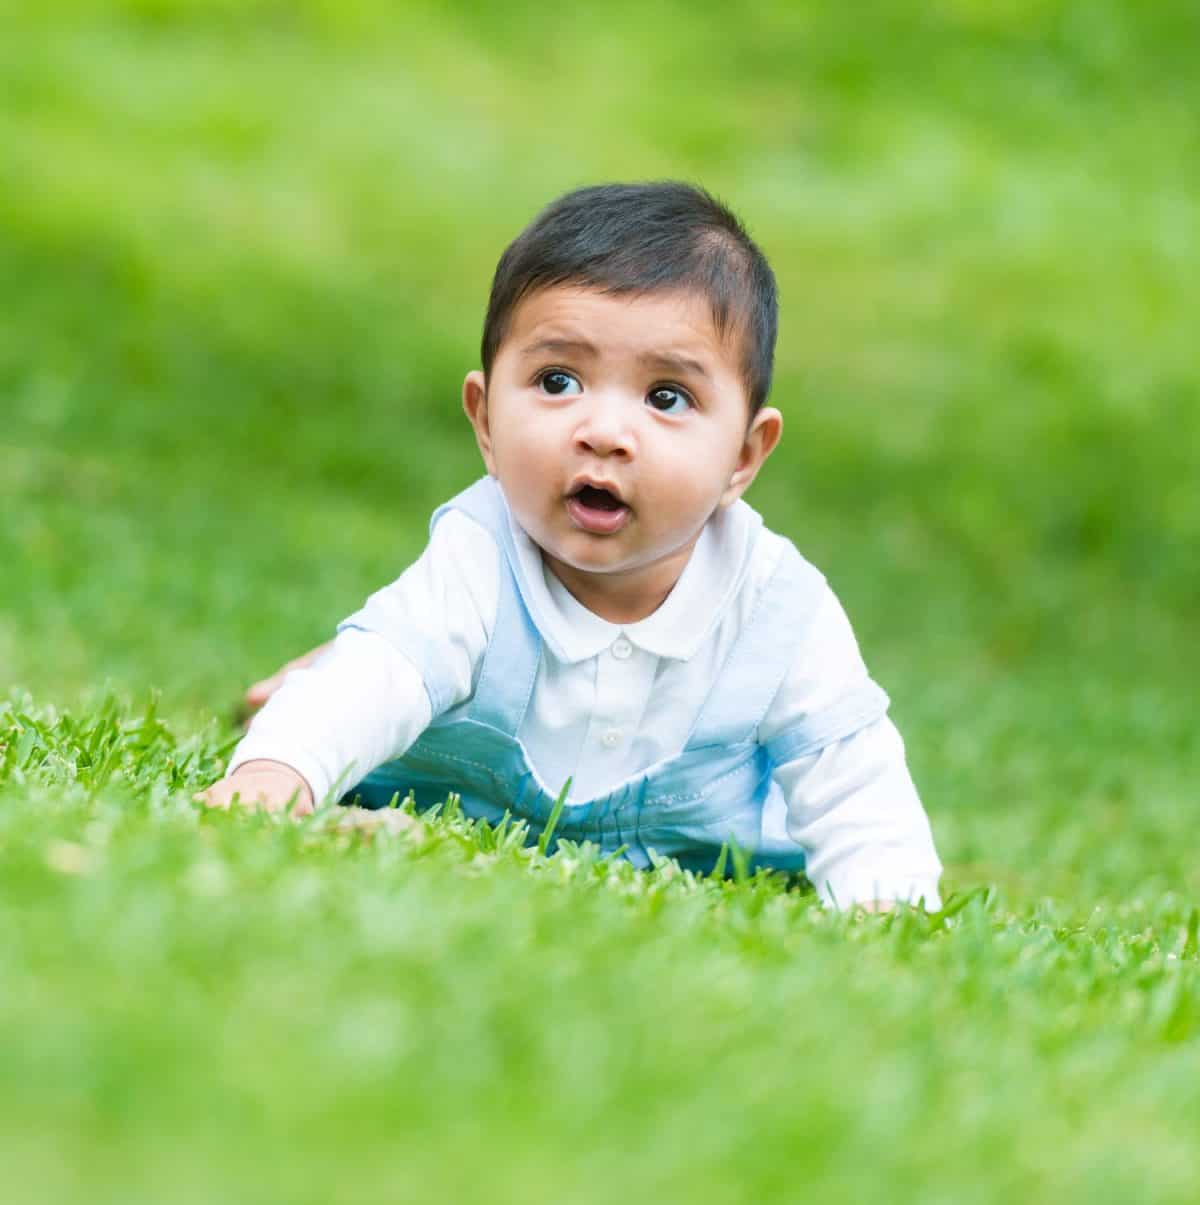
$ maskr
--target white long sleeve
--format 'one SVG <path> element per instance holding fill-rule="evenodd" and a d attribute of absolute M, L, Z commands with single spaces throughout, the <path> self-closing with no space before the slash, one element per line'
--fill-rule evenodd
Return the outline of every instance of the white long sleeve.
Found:
<path fill-rule="evenodd" d="M 345 792 L 378 766 L 402 754 L 434 718 L 419 670 L 387 639 L 387 631 L 401 629 L 430 633 L 453 672 L 455 687 L 450 706 L 469 698 L 488 639 L 498 594 L 498 551 L 490 535 L 466 515 L 453 511 L 440 522 L 422 556 L 394 582 L 373 594 L 348 628 L 339 633 L 330 651 L 308 668 L 292 671 L 261 711 L 231 757 L 228 773 L 247 761 L 262 758 L 287 763 L 307 780 L 315 800 L 323 800 L 332 791 Z"/>
<path fill-rule="evenodd" d="M 373 768 L 404 752 L 431 720 L 429 703 L 420 675 L 408 660 L 378 634 L 349 629 L 339 634 L 330 650 L 311 667 L 293 670 L 259 713 L 229 762 L 229 773 L 247 761 L 266 759 L 285 763 L 305 778 L 317 802 L 351 787 Z"/>
<path fill-rule="evenodd" d="M 814 753 L 775 768 L 775 778 L 787 799 L 787 834 L 807 851 L 806 873 L 827 905 L 842 908 L 873 901 L 925 902 L 927 910 L 939 909 L 938 880 L 941 870 L 927 818 L 908 770 L 903 742 L 894 724 L 886 717 Z M 835 595 L 829 591 L 809 635 L 760 728 L 760 739 L 766 740 L 859 689 L 869 677 L 849 622 Z"/>
<path fill-rule="evenodd" d="M 886 717 L 843 740 L 777 768 L 775 774 L 788 802 L 788 835 L 807 850 L 806 873 L 827 905 L 840 908 L 873 901 L 922 902 L 930 912 L 941 908 L 938 885 L 941 869 L 927 818 L 906 765 L 903 742 L 895 726 Z"/>

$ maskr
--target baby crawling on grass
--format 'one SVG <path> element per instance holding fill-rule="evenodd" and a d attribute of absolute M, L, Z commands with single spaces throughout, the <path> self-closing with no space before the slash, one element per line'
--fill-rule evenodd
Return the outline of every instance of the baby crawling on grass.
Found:
<path fill-rule="evenodd" d="M 726 843 L 737 843 L 754 865 L 805 871 L 827 905 L 881 907 L 904 901 L 937 909 L 940 866 L 884 693 L 867 674 L 845 614 L 822 575 L 741 499 L 782 434 L 782 415 L 768 404 L 778 318 L 775 276 L 735 216 L 704 192 L 679 182 L 581 188 L 552 203 L 506 248 L 495 273 L 482 339 L 482 368 L 466 374 L 462 399 L 488 474 L 434 512 L 428 545 L 418 561 L 340 625 L 334 643 L 286 677 L 254 720 L 206 802 L 224 807 L 234 800 L 302 813 L 339 796 L 376 808 L 412 793 L 420 807 L 459 793 L 465 813 L 494 822 L 511 813 L 537 839 L 569 782 L 554 836 L 593 843 L 645 867 L 659 854 L 710 871 Z"/>

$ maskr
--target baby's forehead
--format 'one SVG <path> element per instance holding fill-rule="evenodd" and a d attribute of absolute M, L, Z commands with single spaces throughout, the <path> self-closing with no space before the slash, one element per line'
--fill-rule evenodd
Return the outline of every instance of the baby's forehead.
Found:
<path fill-rule="evenodd" d="M 706 357 L 736 365 L 742 353 L 741 332 L 719 329 L 710 298 L 702 290 L 676 288 L 631 292 L 617 292 L 576 284 L 560 284 L 541 288 L 524 297 L 515 308 L 504 342 L 520 354 L 534 354 L 548 344 L 571 343 L 598 355 L 670 345 L 678 349 L 688 348 Z"/>

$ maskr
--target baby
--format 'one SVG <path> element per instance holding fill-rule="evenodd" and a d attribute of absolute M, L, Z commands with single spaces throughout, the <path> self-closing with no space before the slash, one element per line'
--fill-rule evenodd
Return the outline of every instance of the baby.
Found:
<path fill-rule="evenodd" d="M 902 901 L 937 909 L 940 866 L 884 692 L 869 678 L 844 612 L 822 576 L 740 499 L 781 437 L 782 415 L 768 405 L 778 316 L 774 275 L 734 214 L 696 187 L 669 182 L 580 188 L 549 205 L 507 248 L 497 266 L 483 332 L 481 369 L 466 374 L 462 399 L 488 474 L 436 511 L 422 557 L 339 626 L 336 641 L 313 662 L 290 673 L 254 721 L 206 802 L 225 807 L 234 799 L 302 813 L 339 794 L 375 808 L 412 792 L 421 807 L 459 793 L 465 813 L 497 823 L 506 813 L 525 821 L 534 840 L 562 799 L 554 837 L 590 841 L 643 867 L 662 854 L 696 870 L 712 870 L 727 842 L 745 850 L 750 865 L 804 870 L 827 905 L 881 908 Z"/>

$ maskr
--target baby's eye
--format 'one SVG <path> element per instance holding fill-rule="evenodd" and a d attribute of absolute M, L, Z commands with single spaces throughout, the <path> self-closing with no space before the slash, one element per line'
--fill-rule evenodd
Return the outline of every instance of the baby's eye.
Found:
<path fill-rule="evenodd" d="M 545 393 L 555 396 L 559 396 L 582 393 L 582 386 L 578 379 L 571 374 L 562 370 L 550 370 L 540 375 L 538 383 Z"/>
<path fill-rule="evenodd" d="M 671 386 L 658 386 L 651 390 L 647 396 L 647 400 L 652 407 L 662 414 L 680 414 L 684 413 L 693 406 L 692 398 L 681 389 Z"/>

